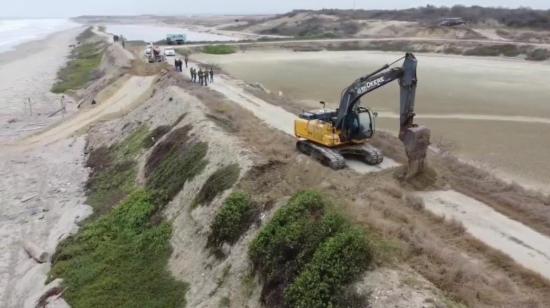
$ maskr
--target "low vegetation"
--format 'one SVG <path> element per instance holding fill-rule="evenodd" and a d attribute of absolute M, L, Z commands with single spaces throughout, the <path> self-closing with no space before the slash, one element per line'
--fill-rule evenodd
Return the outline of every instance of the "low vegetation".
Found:
<path fill-rule="evenodd" d="M 503 44 L 501 45 L 487 45 L 477 46 L 473 48 L 465 50 L 463 55 L 486 56 L 499 56 L 501 55 L 509 57 L 515 57 L 521 55 L 522 51 L 518 46 L 511 44 Z"/>
<path fill-rule="evenodd" d="M 95 34 L 89 29 L 85 31 L 77 38 L 81 43 L 72 49 L 68 62 L 65 67 L 59 70 L 57 76 L 57 81 L 53 86 L 51 90 L 54 93 L 63 93 L 69 90 L 75 90 L 85 87 L 87 83 L 99 77 L 100 74 L 98 70 L 105 49 L 105 45 L 101 42 L 90 42 L 87 40 Z"/>
<path fill-rule="evenodd" d="M 211 54 L 222 55 L 235 53 L 236 51 L 235 47 L 228 45 L 207 45 L 209 46 L 205 46 L 202 50 L 202 52 L 209 54 Z"/>
<path fill-rule="evenodd" d="M 77 42 L 81 43 L 82 42 L 86 40 L 90 39 L 95 36 L 95 32 L 94 34 L 92 27 L 89 27 L 86 29 L 76 37 Z"/>
<path fill-rule="evenodd" d="M 346 293 L 345 289 L 348 283 L 352 282 L 365 270 L 371 259 L 370 251 L 363 233 L 357 230 L 350 229 L 339 233 L 325 241 L 317 250 L 313 256 L 311 262 L 306 265 L 304 269 L 290 286 L 285 293 L 285 301 L 289 307 L 330 307 L 338 306 L 339 303 L 345 303 L 347 299 L 340 299 L 339 296 Z"/>
<path fill-rule="evenodd" d="M 550 50 L 541 48 L 537 48 L 527 54 L 527 60 L 536 61 L 543 61 L 549 59 L 550 59 Z"/>
<path fill-rule="evenodd" d="M 192 179 L 203 170 L 207 163 L 205 159 L 208 147 L 207 143 L 194 141 L 188 134 L 192 127 L 184 126 L 173 131 L 161 142 L 154 148 L 145 166 L 146 188 L 157 193 L 162 202 L 167 202 L 174 198 L 188 180 Z"/>
<path fill-rule="evenodd" d="M 148 149 L 150 148 L 159 140 L 172 129 L 172 127 L 168 125 L 163 125 L 158 127 L 157 127 L 148 134 L 145 139 L 144 139 L 142 144 L 144 148 Z"/>
<path fill-rule="evenodd" d="M 256 212 L 255 208 L 251 201 L 249 196 L 240 192 L 234 192 L 226 199 L 222 207 L 216 215 L 210 229 L 210 234 L 208 240 L 209 246 L 218 247 L 225 243 L 232 244 L 237 241 L 253 222 Z"/>
<path fill-rule="evenodd" d="M 94 218 L 106 213 L 135 189 L 135 179 L 137 172 L 137 167 L 136 158 L 143 148 L 143 142 L 148 133 L 148 128 L 145 126 L 140 126 L 133 131 L 128 137 L 121 142 L 108 147 L 103 147 L 93 150 L 90 154 L 86 165 L 92 169 L 89 179 L 86 185 L 87 195 L 87 203 L 94 208 Z"/>
<path fill-rule="evenodd" d="M 312 16 L 303 20 L 302 20 L 295 24 L 293 23 L 286 23 L 260 32 L 263 34 L 278 35 L 292 36 L 297 38 L 306 39 L 336 38 L 341 37 L 352 36 L 360 31 L 360 26 L 358 23 L 350 20 L 346 21 L 342 20 L 330 20 Z"/>
<path fill-rule="evenodd" d="M 176 129 L 154 148 L 147 163 L 147 189 L 139 189 L 136 183 L 137 159 L 160 138 L 170 130 L 172 126 L 162 126 L 150 131 L 146 125 L 136 127 L 130 135 L 120 142 L 108 147 L 102 147 L 92 151 L 88 159 L 88 165 L 93 170 L 87 186 L 88 203 L 94 207 L 94 214 L 79 232 L 61 243 L 52 259 L 52 269 L 48 279 L 62 278 L 65 289 L 64 297 L 72 307 L 184 307 L 187 286 L 184 282 L 176 281 L 169 271 L 167 266 L 171 251 L 170 240 L 172 230 L 170 224 L 163 220 L 161 211 L 165 204 L 182 188 L 184 183 L 203 169 L 207 145 L 192 141 L 187 134 L 191 127 Z"/>
<path fill-rule="evenodd" d="M 347 42 L 327 45 L 325 49 L 334 51 L 349 50 L 373 50 L 390 51 L 413 52 L 434 52 L 448 54 L 453 54 L 471 56 L 499 56 L 512 57 L 525 56 L 526 59 L 532 61 L 543 61 L 550 58 L 550 50 L 539 48 L 535 48 L 532 46 L 509 44 L 491 44 L 468 47 L 465 43 L 457 43 L 447 44 L 444 48 L 440 48 L 440 43 L 418 41 L 414 42 L 404 41 L 372 41 L 367 43 L 355 42 Z"/>
<path fill-rule="evenodd" d="M 195 207 L 196 206 L 201 205 L 206 205 L 210 203 L 216 197 L 221 193 L 230 188 L 235 184 L 239 177 L 240 173 L 240 168 L 238 164 L 232 164 L 221 168 L 213 173 L 206 181 L 197 195 L 193 203 Z"/>
<path fill-rule="evenodd" d="M 170 242 L 171 228 L 168 223 L 154 223 L 152 219 L 161 208 L 152 195 L 143 191 L 136 191 L 122 204 L 101 218 L 88 224 L 76 235 L 63 242 L 52 259 L 53 266 L 50 275 L 50 279 L 63 278 L 65 288 L 64 297 L 73 307 L 180 307 L 185 305 L 186 284 L 175 280 L 168 271 L 167 265 L 171 250 Z"/>
<path fill-rule="evenodd" d="M 333 211 L 331 206 L 320 194 L 313 192 L 303 192 L 294 196 L 287 205 L 280 209 L 250 245 L 249 254 L 255 268 L 264 282 L 262 293 L 262 299 L 267 306 L 318 307 L 336 306 L 345 301 L 339 298 L 342 289 L 366 269 L 371 260 L 370 246 L 364 233 L 353 228 L 347 220 Z M 346 265 L 345 262 L 353 262 Z"/>

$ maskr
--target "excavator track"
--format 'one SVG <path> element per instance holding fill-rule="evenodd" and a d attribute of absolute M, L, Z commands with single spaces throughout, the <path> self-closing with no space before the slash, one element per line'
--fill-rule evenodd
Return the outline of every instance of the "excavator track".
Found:
<path fill-rule="evenodd" d="M 337 151 L 329 148 L 319 146 L 305 140 L 298 140 L 296 144 L 297 149 L 304 154 L 310 156 L 319 161 L 323 164 L 335 170 L 343 169 L 346 165 L 344 157 Z"/>
<path fill-rule="evenodd" d="M 343 147 L 338 149 L 338 150 L 342 156 L 357 159 L 362 161 L 369 165 L 377 165 L 383 162 L 383 154 L 381 151 L 369 144 L 363 144 L 359 145 L 356 145 Z"/>

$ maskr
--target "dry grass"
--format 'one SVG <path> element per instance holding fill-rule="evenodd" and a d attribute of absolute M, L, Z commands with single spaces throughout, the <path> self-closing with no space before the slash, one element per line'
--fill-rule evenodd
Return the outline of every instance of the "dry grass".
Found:
<path fill-rule="evenodd" d="M 404 199 L 405 205 L 416 210 L 420 211 L 424 210 L 425 206 L 423 199 L 420 197 L 419 196 L 408 193 L 407 192 Z"/>
<path fill-rule="evenodd" d="M 385 249 L 391 253 L 386 253 L 388 262 L 404 262 L 408 264 L 456 301 L 474 307 L 546 307 L 550 302 L 550 284 L 539 276 L 514 263 L 509 257 L 484 245 L 465 232 L 461 224 L 438 217 L 424 210 L 418 200 L 411 199 L 409 191 L 415 189 L 414 185 L 399 181 L 392 170 L 368 175 L 359 175 L 348 170 L 334 172 L 295 152 L 293 138 L 269 128 L 249 112 L 233 104 L 226 102 L 222 96 L 208 89 L 189 86 L 185 81 L 179 83 L 202 100 L 213 114 L 223 105 L 224 115 L 239 119 L 239 130 L 234 133 L 260 160 L 238 185 L 238 189 L 261 197 L 257 202 L 267 208 L 271 206 L 274 201 L 304 189 L 314 189 L 322 191 L 342 204 L 342 209 L 347 216 L 394 245 L 377 249 L 383 253 Z M 429 160 L 433 172 L 428 180 L 421 181 L 425 189 L 438 189 L 449 186 L 458 189 L 464 184 L 463 194 L 473 195 L 468 185 L 478 185 L 477 189 L 495 190 L 498 186 L 477 178 L 467 179 L 473 174 L 467 170 L 457 173 L 440 158 L 431 156 Z M 391 157 L 403 162 L 402 145 L 398 139 L 385 134 L 379 134 L 375 143 Z M 514 198 L 529 198 L 534 204 L 531 209 L 534 213 L 543 209 L 542 197 L 530 194 L 515 187 L 501 187 L 521 193 Z M 489 204 L 494 206 L 496 199 L 494 194 L 488 194 Z M 519 215 L 518 205 L 512 205 L 510 209 Z M 290 105 L 286 109 L 298 109 L 298 105 Z M 281 100 L 276 100 L 275 104 L 282 104 Z M 265 93 L 264 98 L 268 99 L 269 95 Z"/>
<path fill-rule="evenodd" d="M 147 63 L 140 59 L 132 60 L 131 64 L 131 68 L 129 71 L 130 74 L 140 76 L 150 76 L 157 75 L 161 73 L 170 69 L 170 66 L 166 63 Z"/>
<path fill-rule="evenodd" d="M 436 178 L 431 179 L 432 183 L 428 183 L 433 189 L 451 188 L 487 204 L 506 216 L 523 223 L 550 237 L 550 196 L 536 191 L 532 191 L 522 187 L 516 183 L 507 183 L 488 172 L 460 161 L 454 156 L 445 151 L 441 154 L 429 153 L 428 161 L 430 172 L 435 174 L 429 175 Z M 406 162 L 402 144 L 396 137 L 384 132 L 378 132 L 371 142 L 379 148 L 388 156 L 400 162 Z M 413 181 L 405 184 L 415 188 L 419 188 L 427 183 L 417 183 Z"/>

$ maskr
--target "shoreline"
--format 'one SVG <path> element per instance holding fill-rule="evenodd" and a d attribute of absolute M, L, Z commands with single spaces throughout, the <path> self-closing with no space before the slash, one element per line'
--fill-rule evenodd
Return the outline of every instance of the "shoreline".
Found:
<path fill-rule="evenodd" d="M 69 114 L 76 109 L 76 104 L 70 104 L 70 98 L 66 99 L 67 115 L 47 116 L 52 109 L 59 109 L 58 100 L 61 95 L 53 94 L 50 90 L 57 77 L 58 70 L 67 63 L 67 58 L 71 50 L 69 46 L 82 31 L 82 26 L 54 33 L 44 39 L 23 44 L 12 51 L 0 56 L 5 62 L 0 63 L 0 80 L 10 84 L 0 83 L 0 91 L 9 95 L 0 97 L 0 104 L 3 113 L 0 113 L 0 144 L 7 143 L 0 153 L 0 199 L 5 202 L 0 203 L 0 245 L 5 248 L 0 252 L 0 307 L 35 307 L 39 298 L 49 288 L 46 284 L 51 264 L 49 259 L 55 252 L 59 243 L 68 236 L 78 230 L 80 222 L 92 213 L 92 208 L 86 205 L 85 186 L 89 171 L 85 164 L 86 137 L 77 136 L 59 139 L 47 144 L 24 148 L 16 148 L 9 145 L 39 131 L 49 130 L 54 123 L 69 119 Z M 17 95 L 32 95 L 36 100 L 35 112 L 32 116 L 22 114 L 16 101 Z M 32 243 L 47 254 L 46 262 L 38 263 L 28 256 L 24 248 L 27 242 Z M 4 118 L 15 115 L 18 120 L 13 123 L 5 123 Z"/>

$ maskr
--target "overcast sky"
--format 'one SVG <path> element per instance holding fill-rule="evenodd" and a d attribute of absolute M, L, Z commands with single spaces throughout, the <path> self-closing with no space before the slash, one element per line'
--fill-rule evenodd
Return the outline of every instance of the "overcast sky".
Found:
<path fill-rule="evenodd" d="M 381 9 L 404 8 L 429 4 L 451 6 L 455 4 L 509 7 L 527 6 L 542 9 L 550 9 L 550 0 L 460 0 L 456 1 L 448 0 L 419 1 L 399 0 L 385 0 L 381 1 L 365 0 L 251 0 L 196 0 L 192 1 L 186 0 L 0 0 L 0 17 L 69 17 L 81 15 L 125 15 L 148 14 L 174 15 L 195 14 L 245 14 L 268 13 L 281 13 L 296 9 L 349 8 Z"/>

